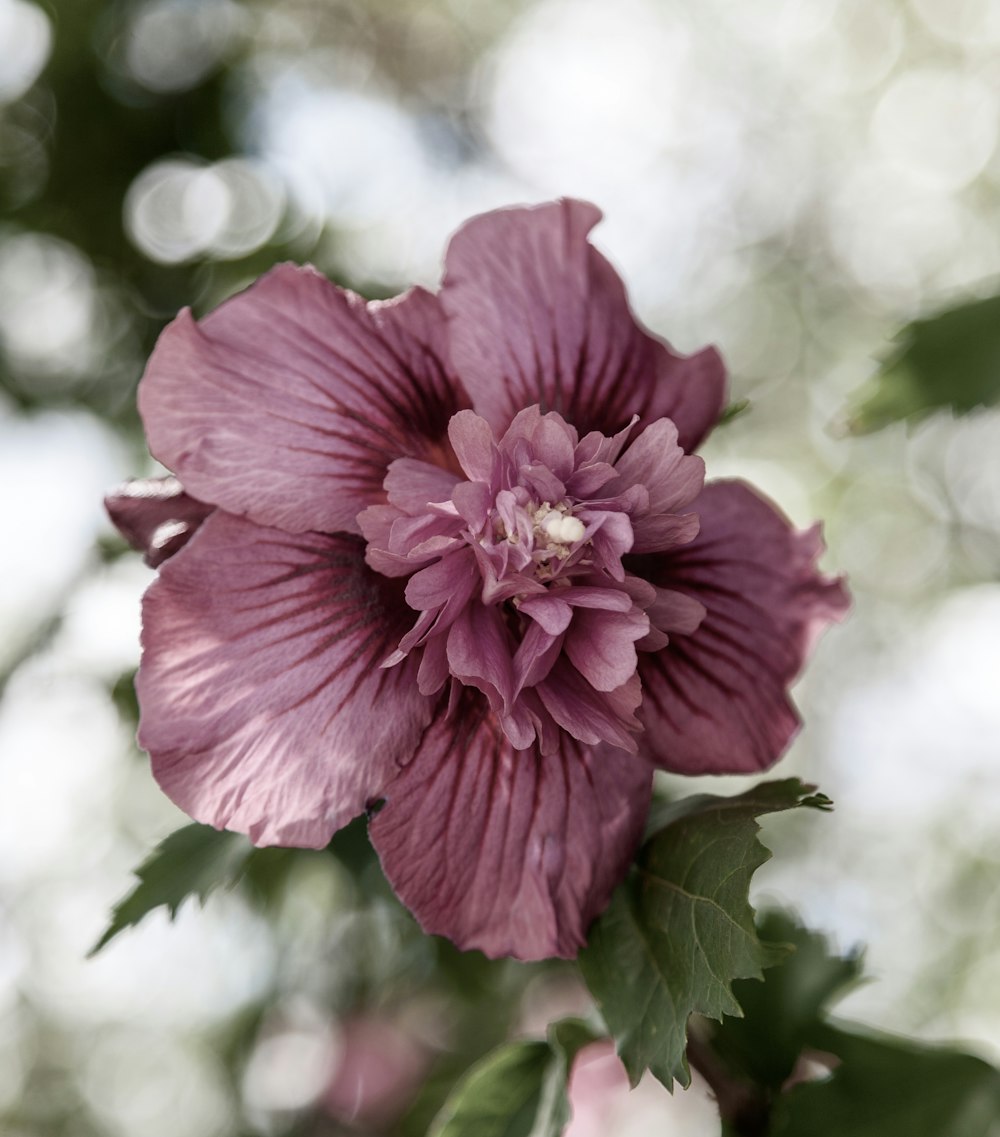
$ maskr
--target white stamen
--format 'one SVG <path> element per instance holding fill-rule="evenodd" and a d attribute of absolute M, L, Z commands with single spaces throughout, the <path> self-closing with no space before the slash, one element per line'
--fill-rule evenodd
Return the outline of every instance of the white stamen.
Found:
<path fill-rule="evenodd" d="M 553 511 L 546 516 L 542 522 L 542 527 L 551 540 L 563 545 L 570 545 L 580 540 L 585 532 L 585 526 L 578 518 Z"/>

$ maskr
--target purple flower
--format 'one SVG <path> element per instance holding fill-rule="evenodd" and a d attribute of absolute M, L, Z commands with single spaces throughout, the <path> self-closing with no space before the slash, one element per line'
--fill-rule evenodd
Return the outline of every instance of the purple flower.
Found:
<path fill-rule="evenodd" d="M 585 202 L 564 201 L 489 213 L 469 221 L 450 242 L 440 294 L 415 289 L 388 303 L 366 303 L 310 269 L 283 265 L 197 323 L 186 310 L 162 333 L 140 387 L 139 402 L 152 453 L 178 476 L 158 491 L 134 483 L 108 499 L 115 523 L 161 570 L 145 596 L 139 738 L 166 793 L 197 820 L 248 833 L 259 844 L 322 846 L 345 822 L 384 799 L 369 828 L 389 880 L 424 928 L 492 956 L 573 956 L 625 870 L 644 826 L 654 766 L 689 774 L 759 771 L 775 762 L 799 726 L 787 693 L 818 631 L 847 608 L 844 588 L 818 574 L 819 531 L 795 532 L 771 504 L 740 482 L 703 483 L 703 461 L 691 453 L 718 419 L 725 397 L 725 371 L 714 348 L 683 358 L 636 325 L 617 274 L 586 239 L 601 214 Z"/>

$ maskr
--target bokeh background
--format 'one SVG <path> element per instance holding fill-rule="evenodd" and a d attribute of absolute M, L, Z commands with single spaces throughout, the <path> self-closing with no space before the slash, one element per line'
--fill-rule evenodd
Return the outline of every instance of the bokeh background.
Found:
<path fill-rule="evenodd" d="M 160 910 L 90 961 L 84 958 L 148 848 L 186 820 L 159 794 L 133 741 L 139 598 L 152 574 L 115 539 L 101 511 L 102 492 L 128 475 L 153 472 L 134 408 L 134 388 L 157 331 L 185 303 L 203 313 L 279 259 L 307 260 L 370 297 L 389 295 L 416 281 L 435 286 L 446 236 L 470 213 L 564 194 L 591 198 L 607 214 L 595 238 L 625 276 L 637 313 L 681 350 L 719 344 L 749 409 L 716 434 L 705 451 L 710 474 L 748 476 L 802 525 L 825 518 L 829 569 L 849 573 L 856 604 L 850 621 L 827 635 L 797 696 L 808 726 L 780 770 L 814 779 L 838 804 L 834 815 L 775 818 L 765 830 L 776 857 L 757 877 L 757 899 L 789 905 L 845 948 L 864 943 L 869 981 L 841 1006 L 845 1015 L 924 1038 L 961 1040 L 986 1057 L 1000 1058 L 1000 420 L 996 410 L 853 437 L 846 430 L 851 402 L 907 320 L 1000 286 L 1000 0 L 188 0 L 0 0 L 0 1132 L 11 1137 L 147 1137 L 422 1132 L 434 1095 L 404 1112 L 424 1076 L 439 1079 L 510 1031 L 529 1030 L 581 997 L 563 971 L 484 965 L 424 941 L 380 887 L 358 833 L 342 859 L 301 856 L 282 868 L 282 883 L 186 904 L 173 925 Z M 714 1134 L 713 1111 L 700 1088 L 673 1098 L 646 1084 L 629 1099 L 609 1092 L 600 1132 Z"/>

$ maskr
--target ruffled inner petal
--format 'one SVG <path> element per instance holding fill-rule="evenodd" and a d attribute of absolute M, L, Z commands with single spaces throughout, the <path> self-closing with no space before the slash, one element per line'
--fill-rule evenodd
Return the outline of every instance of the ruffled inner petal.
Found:
<path fill-rule="evenodd" d="M 513 653 L 510 637 L 498 607 L 472 603 L 464 607 L 449 628 L 447 651 L 451 672 L 464 683 L 481 689 L 490 699 L 495 708 L 508 707 L 513 697 Z"/>
<path fill-rule="evenodd" d="M 400 458 L 391 463 L 383 483 L 389 502 L 401 510 L 409 512 L 423 511 L 427 503 L 448 501 L 459 479 L 458 475 L 429 462 L 406 458 Z"/>
<path fill-rule="evenodd" d="M 540 699 L 557 725 L 582 743 L 596 745 L 603 742 L 633 752 L 637 749 L 636 733 L 641 730 L 641 722 L 634 716 L 643 696 L 638 674 L 634 674 L 621 686 L 595 697 L 594 688 L 566 658 L 559 658 L 551 668 L 547 677 L 536 688 Z"/>
<path fill-rule="evenodd" d="M 625 451 L 614 465 L 619 479 L 606 487 L 606 492 L 622 494 L 641 486 L 646 496 L 632 511 L 633 544 L 631 551 L 638 553 L 660 551 L 692 540 L 698 529 L 697 513 L 680 513 L 690 505 L 701 491 L 704 481 L 704 461 L 699 457 L 685 454 L 679 443 L 677 426 L 667 418 L 651 424 Z"/>
<path fill-rule="evenodd" d="M 442 478 L 429 479 L 418 463 L 403 459 L 392 465 L 390 503 L 364 510 L 358 520 L 368 541 L 367 562 L 391 576 L 413 572 L 404 592 L 416 621 L 386 664 L 401 660 L 414 646 L 436 644 L 420 675 L 421 690 L 437 690 L 445 658 L 451 676 L 484 692 L 513 744 L 523 748 L 537 740 L 544 751 L 558 744 L 559 729 L 588 744 L 606 743 L 634 750 L 639 696 L 636 645 L 651 651 L 667 644 L 666 628 L 652 623 L 644 609 L 654 604 L 662 590 L 627 573 L 622 562 L 641 530 L 647 548 L 691 539 L 697 531 L 697 514 L 673 512 L 688 505 L 701 487 L 702 461 L 683 454 L 674 424 L 662 419 L 622 454 L 632 422 L 612 439 L 593 433 L 584 438 L 558 414 L 530 406 L 519 411 L 498 443 L 485 419 L 469 411 L 456 415 L 449 430 L 454 450 L 470 480 L 455 481 L 448 500 L 424 501 L 408 495 L 402 478 L 409 469 L 436 493 Z M 567 492 L 569 484 L 600 485 L 604 497 L 582 501 Z M 447 637 L 444 657 L 436 640 Z"/>
<path fill-rule="evenodd" d="M 622 686 L 635 673 L 637 662 L 635 643 L 649 632 L 650 622 L 645 613 L 631 609 L 627 612 L 610 612 L 597 609 L 580 609 L 576 613 L 565 639 L 565 654 L 596 692 L 610 692 Z"/>

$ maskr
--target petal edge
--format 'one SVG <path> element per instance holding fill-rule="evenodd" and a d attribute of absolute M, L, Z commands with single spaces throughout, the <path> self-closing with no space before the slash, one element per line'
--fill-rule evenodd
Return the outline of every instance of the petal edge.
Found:
<path fill-rule="evenodd" d="M 776 507 L 741 481 L 711 482 L 691 506 L 701 517 L 702 528 L 693 542 L 664 555 L 647 557 L 639 571 L 656 585 L 682 594 L 704 605 L 706 613 L 693 632 L 671 631 L 669 644 L 657 652 L 640 654 L 639 667 L 644 695 L 640 716 L 646 729 L 639 742 L 657 765 L 684 774 L 753 773 L 773 766 L 797 733 L 801 722 L 787 690 L 800 672 L 822 629 L 845 615 L 850 602 L 842 580 L 823 577 L 815 563 L 823 548 L 818 526 L 798 533 Z"/>
<path fill-rule="evenodd" d="M 598 208 L 584 201 L 564 199 L 536 206 L 501 209 L 472 218 L 457 231 L 448 247 L 441 301 L 450 318 L 452 357 L 477 410 L 500 436 L 521 408 L 538 403 L 544 411 L 557 410 L 583 434 L 595 428 L 608 435 L 626 426 L 634 413 L 639 415 L 643 426 L 667 416 L 676 422 L 684 449 L 691 452 L 715 424 L 724 406 L 726 381 L 721 359 L 712 347 L 684 358 L 646 330 L 632 314 L 623 283 L 609 262 L 588 242 L 587 235 L 602 217 Z"/>

